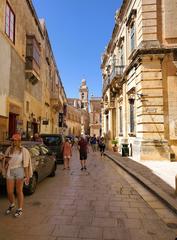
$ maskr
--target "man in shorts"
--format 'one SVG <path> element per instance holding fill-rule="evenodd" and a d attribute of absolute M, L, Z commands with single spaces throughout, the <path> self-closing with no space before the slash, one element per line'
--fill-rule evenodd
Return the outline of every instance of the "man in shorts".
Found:
<path fill-rule="evenodd" d="M 84 135 L 81 135 L 81 138 L 78 143 L 78 147 L 80 154 L 80 155 L 81 171 L 86 170 L 87 170 L 86 163 L 87 157 L 88 147 L 88 143 Z"/>

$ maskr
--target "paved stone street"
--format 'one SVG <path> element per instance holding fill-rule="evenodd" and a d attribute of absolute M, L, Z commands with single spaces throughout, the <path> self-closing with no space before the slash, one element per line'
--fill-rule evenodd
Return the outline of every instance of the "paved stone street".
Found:
<path fill-rule="evenodd" d="M 81 172 L 78 152 L 74 150 L 71 166 L 71 170 L 62 171 L 62 166 L 58 166 L 56 177 L 52 178 L 48 178 L 39 184 L 35 194 L 29 197 L 25 197 L 25 202 L 24 215 L 17 220 L 11 216 L 6 216 L 2 213 L 7 206 L 6 196 L 2 196 L 0 200 L 0 240 L 74 240 L 78 239 L 93 240 L 93 239 L 118 240 L 175 240 L 176 235 L 161 219 L 157 214 L 129 184 L 117 171 L 117 166 L 105 157 L 101 158 L 98 153 L 89 152 L 88 167 L 88 171 Z"/>

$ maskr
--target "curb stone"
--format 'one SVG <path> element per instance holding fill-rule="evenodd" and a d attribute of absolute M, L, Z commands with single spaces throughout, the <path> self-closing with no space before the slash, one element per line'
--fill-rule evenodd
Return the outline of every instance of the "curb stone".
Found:
<path fill-rule="evenodd" d="M 173 199 L 166 193 L 158 187 L 152 183 L 152 182 L 145 178 L 143 176 L 129 168 L 123 164 L 114 157 L 110 155 L 111 154 L 105 152 L 105 156 L 106 156 L 110 159 L 115 163 L 118 165 L 128 173 L 142 184 L 149 190 L 154 194 L 161 200 L 176 214 L 177 214 L 177 204 L 176 200 Z"/>

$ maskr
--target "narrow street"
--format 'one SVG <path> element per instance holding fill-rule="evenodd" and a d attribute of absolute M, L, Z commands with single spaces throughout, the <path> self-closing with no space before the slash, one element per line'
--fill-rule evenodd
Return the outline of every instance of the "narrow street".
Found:
<path fill-rule="evenodd" d="M 34 195 L 25 197 L 25 202 L 24 215 L 15 220 L 12 216 L 5 216 L 3 213 L 7 205 L 6 197 L 2 196 L 0 200 L 0 240 L 74 240 L 78 239 L 91 240 L 97 239 L 102 240 L 175 240 L 176 235 L 174 231 L 167 227 L 165 223 L 160 217 L 128 182 L 128 180 L 122 176 L 118 166 L 105 157 L 100 157 L 99 152 L 95 153 L 90 151 L 88 159 L 88 171 L 80 171 L 79 153 L 74 148 L 71 163 L 71 170 L 62 171 L 62 166 L 58 164 L 58 169 L 54 178 L 48 178 L 39 184 Z"/>

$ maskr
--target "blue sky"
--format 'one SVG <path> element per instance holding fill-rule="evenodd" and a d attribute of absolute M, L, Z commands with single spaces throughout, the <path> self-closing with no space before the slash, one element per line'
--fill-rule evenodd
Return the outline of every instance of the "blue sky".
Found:
<path fill-rule="evenodd" d="M 51 44 L 60 74 L 61 78 L 67 97 L 79 97 L 79 88 L 81 84 L 81 80 L 85 77 L 89 90 L 89 97 L 92 93 L 95 96 L 101 96 L 102 80 L 100 65 L 101 63 L 101 56 L 111 37 L 114 25 L 114 18 L 116 10 L 120 7 L 122 0 L 33 0 L 33 3 L 39 18 L 44 18 L 46 22 Z"/>

